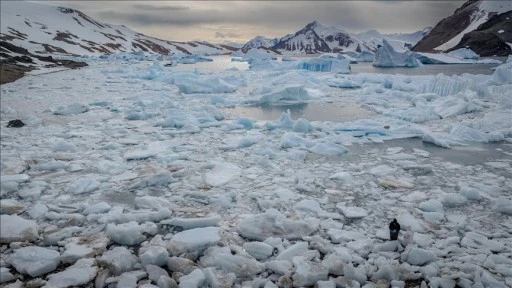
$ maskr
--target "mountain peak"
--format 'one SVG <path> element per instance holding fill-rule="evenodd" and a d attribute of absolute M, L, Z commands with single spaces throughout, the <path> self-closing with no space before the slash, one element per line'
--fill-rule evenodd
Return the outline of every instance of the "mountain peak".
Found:
<path fill-rule="evenodd" d="M 320 28 L 325 29 L 326 27 L 318 22 L 319 21 L 315 20 L 314 21 L 308 24 L 307 24 L 305 28 L 307 29 L 307 28 L 311 29 Z"/>

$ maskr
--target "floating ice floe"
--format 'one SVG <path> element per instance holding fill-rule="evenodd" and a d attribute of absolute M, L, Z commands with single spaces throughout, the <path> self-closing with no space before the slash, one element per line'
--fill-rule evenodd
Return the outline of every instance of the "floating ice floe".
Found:
<path fill-rule="evenodd" d="M 287 219 L 285 216 L 275 209 L 268 209 L 265 213 L 249 217 L 241 221 L 238 228 L 241 235 L 248 239 L 262 241 L 270 237 L 282 237 L 286 239 L 297 239 L 309 235 L 318 229 L 318 223 L 312 223 L 304 221 L 295 221 Z"/>
<path fill-rule="evenodd" d="M 11 265 L 15 267 L 18 272 L 34 277 L 48 273 L 55 270 L 59 265 L 61 260 L 61 256 L 58 251 L 36 246 L 30 247 L 25 247 L 18 249 L 8 258 L 7 262 Z"/>
<path fill-rule="evenodd" d="M 7 243 L 15 242 L 32 241 L 36 240 L 39 236 L 38 229 L 38 223 L 32 220 L 27 220 L 19 216 L 13 215 L 5 215 L 1 214 L 0 217 L 0 243 Z"/>
<path fill-rule="evenodd" d="M 494 75 L 411 75 L 389 75 L 365 73 L 345 75 L 296 69 L 299 61 L 251 60 L 257 69 L 208 73 L 203 71 L 185 72 L 139 62 L 136 56 L 111 62 L 99 61 L 84 69 L 24 78 L 2 86 L 2 125 L 15 118 L 33 118 L 35 125 L 2 131 L 0 241 L 3 245 L 0 282 L 8 287 L 68 287 L 72 286 L 125 287 L 289 287 L 296 286 L 341 287 L 406 286 L 413 281 L 424 287 L 508 287 L 512 283 L 509 234 L 512 203 L 508 194 L 512 133 L 510 125 L 510 67 L 506 65 L 498 67 Z M 351 105 L 362 105 L 372 112 L 349 121 L 312 121 L 304 111 L 318 104 L 344 114 Z M 54 104 L 68 106 L 74 99 L 49 92 L 62 87 L 88 104 L 89 112 L 66 117 L 51 114 Z M 269 118 L 257 119 L 248 113 L 242 116 L 224 108 L 259 103 L 262 95 L 268 106 L 260 105 Z M 388 223 L 394 217 L 403 225 L 397 241 L 389 241 Z M 281 114 L 281 104 L 298 104 Z M 26 252 L 37 247 L 40 253 L 30 258 Z"/>
<path fill-rule="evenodd" d="M 53 111 L 53 114 L 58 115 L 71 115 L 84 113 L 90 110 L 89 109 L 86 105 L 75 103 L 68 106 L 62 106 L 56 107 L 58 108 Z"/>

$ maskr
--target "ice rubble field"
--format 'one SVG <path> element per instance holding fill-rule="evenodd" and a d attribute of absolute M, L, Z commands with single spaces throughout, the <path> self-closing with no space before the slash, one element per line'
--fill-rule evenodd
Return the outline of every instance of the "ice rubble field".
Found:
<path fill-rule="evenodd" d="M 1 237 L 0 280 L 9 287 L 21 287 L 23 282 L 31 287 L 178 287 L 381 287 L 413 285 L 428 287 L 512 287 L 512 159 L 510 149 L 512 134 L 512 61 L 498 67 L 493 75 L 421 76 L 325 73 L 293 69 L 271 60 L 259 60 L 248 71 L 228 70 L 223 72 L 175 71 L 159 63 L 127 61 L 91 61 L 85 69 L 31 76 L 1 87 Z M 352 101 L 374 111 L 373 117 L 340 123 L 292 119 L 285 113 L 271 122 L 225 115 L 222 108 L 242 105 Z M 471 165 L 456 164 L 417 148 L 390 147 L 382 144 L 385 140 L 415 138 L 450 150 L 464 145 L 479 153 L 478 143 L 499 142 L 495 159 Z M 403 227 L 398 241 L 388 241 L 387 224 L 395 217 Z M 9 120 L 21 119 L 27 125 L 22 128 L 4 128 Z M 365 151 L 354 155 L 350 150 L 356 146 Z"/>

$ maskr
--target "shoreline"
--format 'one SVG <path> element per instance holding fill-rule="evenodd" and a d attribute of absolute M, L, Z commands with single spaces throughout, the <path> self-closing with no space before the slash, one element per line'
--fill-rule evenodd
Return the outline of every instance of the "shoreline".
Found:
<path fill-rule="evenodd" d="M 32 69 L 27 68 L 16 65 L 8 64 L 3 64 L 3 62 L 0 66 L 0 85 L 1 85 L 14 82 L 24 77 L 26 72 L 28 72 L 32 70 Z"/>

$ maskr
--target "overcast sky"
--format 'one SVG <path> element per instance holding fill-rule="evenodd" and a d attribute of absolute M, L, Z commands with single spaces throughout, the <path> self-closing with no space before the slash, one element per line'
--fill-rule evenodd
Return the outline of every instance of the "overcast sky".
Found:
<path fill-rule="evenodd" d="M 465 2 L 456 0 L 444 1 L 415 1 L 411 0 L 399 1 L 383 0 L 379 1 L 55 1 L 50 4 L 77 9 L 100 21 L 115 24 L 123 24 L 138 32 L 167 40 L 185 41 L 196 40 L 205 40 L 213 42 L 224 42 L 228 41 L 245 42 L 259 35 L 272 38 L 296 32 L 310 22 L 316 20 L 326 26 L 332 25 L 353 33 L 374 29 L 384 33 L 408 33 L 417 31 L 429 26 L 434 26 L 440 20 L 450 15 Z"/>

